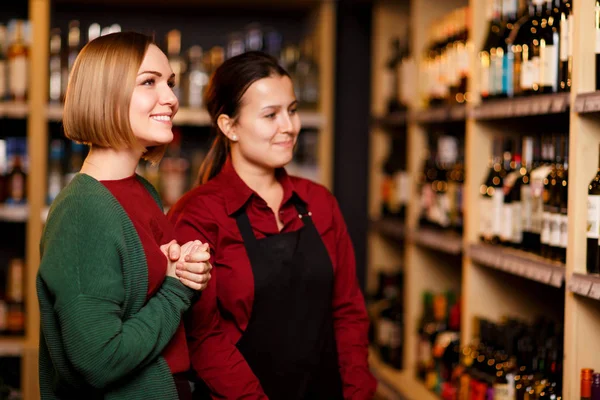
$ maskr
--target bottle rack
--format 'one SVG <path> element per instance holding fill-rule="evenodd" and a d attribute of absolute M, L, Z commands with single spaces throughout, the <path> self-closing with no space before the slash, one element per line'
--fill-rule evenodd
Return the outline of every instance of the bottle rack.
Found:
<path fill-rule="evenodd" d="M 586 274 L 587 187 L 596 173 L 600 138 L 600 92 L 595 92 L 594 40 L 585 40 L 594 36 L 594 2 L 573 0 L 575 26 L 573 34 L 573 85 L 570 92 L 481 102 L 477 95 L 467 105 L 426 108 L 416 99 L 403 116 L 385 117 L 384 81 L 381 77 L 389 51 L 386 46 L 391 38 L 400 34 L 403 23 L 412 26 L 412 47 L 417 61 L 425 46 L 426 31 L 431 22 L 455 8 L 468 5 L 471 10 L 471 26 L 469 37 L 475 50 L 470 55 L 471 75 L 468 84 L 470 93 L 478 93 L 477 53 L 483 44 L 488 26 L 485 17 L 485 2 L 476 0 L 438 2 L 434 0 L 413 0 L 404 5 L 380 1 L 374 5 L 373 28 L 372 99 L 370 208 L 369 261 L 368 287 L 373 289 L 378 268 L 402 264 L 404 269 L 405 328 L 404 333 L 404 371 L 394 371 L 380 362 L 375 351 L 371 350 L 372 368 L 386 388 L 407 399 L 435 399 L 415 377 L 417 337 L 417 321 L 421 314 L 421 293 L 425 290 L 459 290 L 462 296 L 461 344 L 468 344 L 476 335 L 475 318 L 483 316 L 497 321 L 506 315 L 529 320 L 540 314 L 564 320 L 563 399 L 578 399 L 581 368 L 600 369 L 600 342 L 594 339 L 600 330 L 600 277 Z M 478 238 L 479 220 L 479 187 L 484 180 L 493 137 L 507 130 L 519 134 L 538 133 L 546 126 L 550 132 L 557 123 L 569 131 L 569 161 L 568 247 L 566 264 L 557 263 L 520 251 L 481 243 Z M 412 180 L 412 194 L 416 193 L 416 179 L 422 167 L 420 155 L 426 146 L 427 125 L 434 124 L 463 124 L 465 131 L 465 214 L 463 235 L 459 236 L 461 261 L 459 268 L 452 268 L 443 254 L 449 252 L 450 241 L 440 236 L 420 242 L 418 225 L 419 197 L 412 195 L 405 221 L 394 221 L 396 231 L 403 232 L 402 241 L 389 237 L 380 227 L 390 223 L 380 218 L 380 200 L 381 166 L 392 136 L 402 134 L 407 136 L 408 170 Z"/>
<path fill-rule="evenodd" d="M 49 72 L 49 45 L 53 6 L 69 7 L 75 4 L 69 0 L 28 0 L 28 19 L 33 27 L 29 55 L 30 74 L 28 99 L 25 103 L 11 102 L 0 102 L 0 118 L 20 119 L 26 121 L 29 164 L 27 184 L 28 197 L 26 206 L 18 207 L 0 206 L 0 220 L 26 223 L 25 278 L 25 334 L 20 337 L 0 336 L 0 357 L 21 356 L 21 388 L 24 400 L 39 399 L 38 375 L 39 314 L 35 283 L 39 262 L 39 244 L 47 211 L 46 195 L 50 133 L 50 123 L 62 121 L 62 105 L 50 104 L 48 100 Z M 303 127 L 318 131 L 317 162 L 320 173 L 319 182 L 332 189 L 333 101 L 335 26 L 335 6 L 330 2 L 316 2 L 301 0 L 293 0 L 273 8 L 270 1 L 257 2 L 251 11 L 264 10 L 275 16 L 279 13 L 299 12 L 307 18 L 306 24 L 311 28 L 309 34 L 316 46 L 314 56 L 319 66 L 319 83 L 321 94 L 317 108 L 313 110 L 299 110 Z M 174 1 L 169 15 L 171 19 L 163 23 L 170 29 L 177 27 L 177 13 L 198 12 L 200 23 L 204 9 L 212 11 L 204 18 L 210 18 L 211 13 L 224 11 L 243 17 L 248 10 L 244 0 L 235 0 L 226 2 L 210 1 L 201 6 L 189 1 Z M 177 116 L 175 124 L 196 127 L 208 127 L 210 122 L 206 111 L 181 108 Z M 111 3 L 122 20 L 127 20 L 130 11 L 140 7 L 137 1 L 116 1 Z M 77 19 L 79 10 L 88 13 L 95 7 L 104 7 L 104 3 L 91 1 L 84 5 L 77 1 L 73 10 L 73 19 Z M 152 0 L 144 4 L 159 13 L 165 10 L 164 1 Z"/>

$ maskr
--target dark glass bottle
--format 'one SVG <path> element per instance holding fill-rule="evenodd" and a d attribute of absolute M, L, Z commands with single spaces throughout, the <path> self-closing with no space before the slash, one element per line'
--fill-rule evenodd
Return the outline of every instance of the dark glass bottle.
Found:
<path fill-rule="evenodd" d="M 599 244 L 600 230 L 600 160 L 599 158 L 598 170 L 596 175 L 590 183 L 588 187 L 588 198 L 587 203 L 588 207 L 587 218 L 587 272 L 591 274 L 600 274 Z"/>

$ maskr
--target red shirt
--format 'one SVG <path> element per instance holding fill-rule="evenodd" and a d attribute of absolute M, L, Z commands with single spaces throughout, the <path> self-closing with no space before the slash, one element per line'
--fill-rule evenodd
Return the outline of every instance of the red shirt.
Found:
<path fill-rule="evenodd" d="M 119 202 L 131 220 L 138 234 L 145 253 L 148 267 L 148 281 L 147 300 L 157 292 L 166 277 L 167 261 L 159 246 L 170 242 L 174 237 L 174 231 L 172 226 L 142 182 L 134 175 L 125 179 L 100 181 L 108 189 Z M 172 339 L 162 353 L 173 374 L 188 371 L 190 363 L 183 321 Z"/>
<path fill-rule="evenodd" d="M 207 183 L 188 192 L 169 212 L 169 218 L 174 222 L 177 241 L 182 242 L 198 239 L 209 244 L 211 249 L 212 278 L 193 308 L 186 328 L 193 368 L 215 394 L 215 398 L 242 399 L 266 398 L 259 383 L 235 345 L 248 324 L 251 315 L 254 293 L 252 269 L 235 219 L 232 215 L 244 205 L 255 235 L 259 239 L 279 233 L 274 213 L 263 200 L 240 179 L 229 159 L 220 174 Z M 334 289 L 332 307 L 340 370 L 346 399 L 372 399 L 377 384 L 368 368 L 368 318 L 363 297 L 358 285 L 353 247 L 336 200 L 326 188 L 307 180 L 288 176 L 282 168 L 276 175 L 285 192 L 278 216 L 284 225 L 281 233 L 299 230 L 303 225 L 290 198 L 294 192 L 305 202 L 331 258 L 334 270 Z"/>

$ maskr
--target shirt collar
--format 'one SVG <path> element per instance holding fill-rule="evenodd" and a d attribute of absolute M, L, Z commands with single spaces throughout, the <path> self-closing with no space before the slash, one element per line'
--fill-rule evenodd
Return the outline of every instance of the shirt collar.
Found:
<path fill-rule="evenodd" d="M 222 169 L 215 178 L 223 189 L 227 214 L 231 216 L 239 210 L 254 196 L 259 197 L 259 195 L 250 188 L 239 176 L 234 168 L 230 157 L 228 157 Z M 276 178 L 282 185 L 284 192 L 282 204 L 286 204 L 291 198 L 294 193 L 306 204 L 307 197 L 304 185 L 295 185 L 293 181 L 283 167 L 276 170 Z"/>

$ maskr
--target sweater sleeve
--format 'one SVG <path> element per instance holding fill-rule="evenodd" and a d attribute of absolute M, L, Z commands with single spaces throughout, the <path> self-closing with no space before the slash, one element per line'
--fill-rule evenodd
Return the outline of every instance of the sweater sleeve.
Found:
<path fill-rule="evenodd" d="M 334 328 L 338 353 L 340 372 L 343 384 L 344 399 L 361 400 L 368 400 L 373 398 L 377 384 L 369 369 L 368 362 L 368 332 L 369 322 L 364 299 L 359 287 L 356 272 L 356 263 L 353 246 L 336 199 L 331 195 L 333 219 L 337 245 L 336 255 L 337 265 L 334 281 L 333 308 Z"/>
<path fill-rule="evenodd" d="M 125 282 L 122 271 L 124 259 L 137 257 L 125 248 L 121 226 L 115 215 L 103 213 L 93 206 L 95 200 L 88 198 L 77 199 L 54 210 L 45 232 L 42 247 L 43 253 L 40 266 L 40 277 L 54 299 L 54 316 L 42 315 L 42 318 L 58 318 L 66 355 L 74 367 L 90 385 L 96 388 L 102 388 L 144 367 L 157 358 L 177 330 L 182 314 L 190 305 L 194 292 L 183 285 L 176 278 L 167 277 L 158 291 L 138 312 L 127 319 L 123 318 L 125 308 L 132 305 L 125 302 Z"/>

